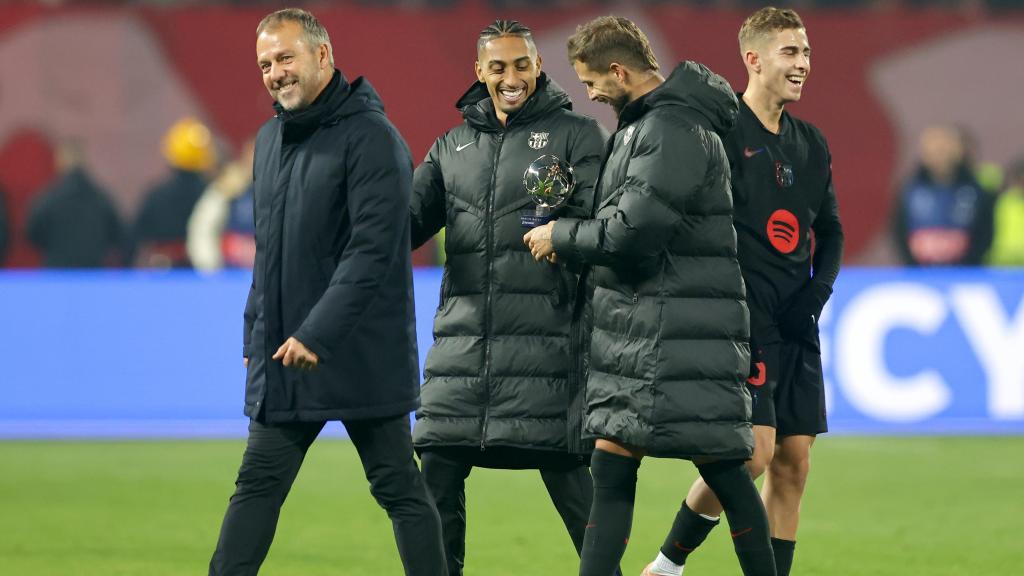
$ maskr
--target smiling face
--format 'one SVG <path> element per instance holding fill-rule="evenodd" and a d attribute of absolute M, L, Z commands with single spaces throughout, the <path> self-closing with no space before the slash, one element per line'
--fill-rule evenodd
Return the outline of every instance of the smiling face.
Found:
<path fill-rule="evenodd" d="M 478 80 L 484 83 L 493 102 L 498 119 L 504 125 L 509 115 L 522 107 L 535 90 L 541 71 L 541 59 L 533 47 L 526 39 L 515 36 L 503 36 L 487 41 L 480 50 L 475 68 Z"/>
<path fill-rule="evenodd" d="M 602 73 L 594 70 L 584 63 L 577 60 L 573 62 L 573 67 L 580 81 L 586 89 L 588 98 L 593 101 L 610 105 L 618 116 L 630 100 L 628 91 L 623 82 L 621 67 L 617 64 L 613 63 L 608 71 Z"/>
<path fill-rule="evenodd" d="M 744 58 L 752 79 L 757 81 L 760 89 L 780 105 L 799 100 L 810 71 L 810 59 L 811 51 L 805 28 L 791 28 L 777 31 L 766 35 L 745 50 Z"/>
<path fill-rule="evenodd" d="M 274 28 L 268 28 L 259 34 L 256 45 L 258 64 L 261 70 L 263 82 L 271 96 L 286 110 L 293 111 L 302 110 L 310 105 L 328 84 L 333 74 L 333 67 L 330 62 L 330 49 L 328 45 L 308 46 L 301 25 L 295 22 L 286 21 Z"/>

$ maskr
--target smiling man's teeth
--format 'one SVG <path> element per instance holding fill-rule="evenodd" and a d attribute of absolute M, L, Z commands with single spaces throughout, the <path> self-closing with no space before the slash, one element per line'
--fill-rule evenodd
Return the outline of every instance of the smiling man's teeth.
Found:
<path fill-rule="evenodd" d="M 509 99 L 514 99 L 519 97 L 523 93 L 523 89 L 519 89 L 515 90 L 501 90 L 502 95 Z"/>

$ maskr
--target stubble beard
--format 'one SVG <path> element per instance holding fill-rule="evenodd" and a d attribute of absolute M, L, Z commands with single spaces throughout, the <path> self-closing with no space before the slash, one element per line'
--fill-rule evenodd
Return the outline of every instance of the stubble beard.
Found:
<path fill-rule="evenodd" d="M 628 103 L 628 95 L 623 94 L 613 99 L 609 99 L 609 103 L 615 112 L 617 117 L 621 116 L 622 111 Z"/>
<path fill-rule="evenodd" d="M 301 82 L 296 82 L 294 86 L 287 97 L 282 97 L 279 93 L 277 100 L 278 104 L 285 110 L 289 112 L 295 112 L 303 108 L 301 89 Z"/>

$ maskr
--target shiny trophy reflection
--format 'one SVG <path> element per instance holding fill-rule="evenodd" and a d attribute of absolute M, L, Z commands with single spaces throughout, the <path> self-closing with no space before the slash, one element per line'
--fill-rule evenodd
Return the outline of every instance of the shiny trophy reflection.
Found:
<path fill-rule="evenodd" d="M 544 155 L 533 161 L 524 173 L 523 182 L 528 194 L 536 205 L 533 210 L 524 211 L 521 215 L 521 224 L 528 229 L 543 225 L 554 219 L 557 211 L 568 199 L 575 185 L 575 179 L 572 167 L 566 162 L 554 155 Z"/>

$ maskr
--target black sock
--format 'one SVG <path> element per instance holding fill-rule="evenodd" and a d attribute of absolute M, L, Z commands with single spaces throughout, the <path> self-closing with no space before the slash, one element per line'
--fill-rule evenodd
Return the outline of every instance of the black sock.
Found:
<path fill-rule="evenodd" d="M 693 511 L 684 501 L 676 516 L 670 531 L 660 551 L 675 564 L 684 565 L 689 554 L 702 544 L 711 530 L 719 524 L 718 520 L 710 520 Z"/>
<path fill-rule="evenodd" d="M 594 451 L 591 461 L 591 470 L 594 486 L 594 497 L 581 554 L 580 576 L 610 576 L 614 574 L 625 551 L 630 533 L 635 496 L 637 473 L 640 462 L 635 458 L 613 454 L 599 449 Z"/>
<path fill-rule="evenodd" d="M 722 505 L 729 525 L 735 549 L 744 576 L 776 576 L 774 558 L 771 546 L 767 515 L 756 487 L 742 461 L 732 460 L 697 466 L 701 476 L 717 497 Z"/>
<path fill-rule="evenodd" d="M 796 542 L 790 540 L 778 539 L 774 537 L 770 539 L 774 554 L 776 566 L 777 576 L 789 576 L 792 564 Z"/>

